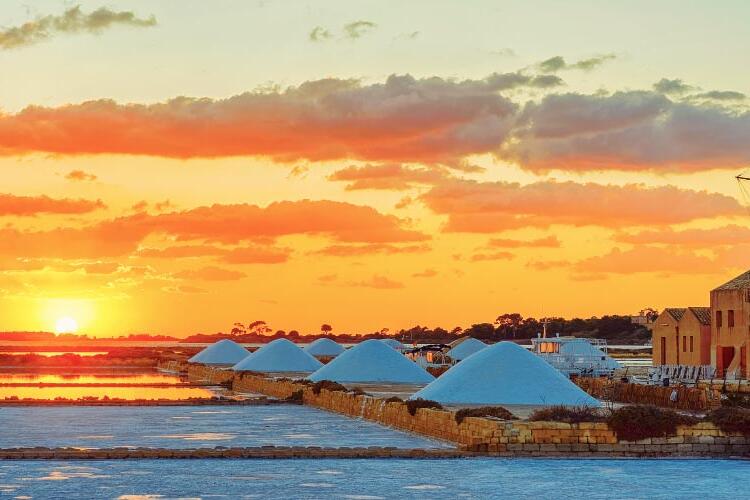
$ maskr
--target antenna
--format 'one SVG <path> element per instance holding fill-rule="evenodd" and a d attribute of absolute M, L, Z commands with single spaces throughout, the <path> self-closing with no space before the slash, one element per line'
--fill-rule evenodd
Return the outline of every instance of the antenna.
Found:
<path fill-rule="evenodd" d="M 741 173 L 734 178 L 736 179 L 745 204 L 750 212 L 750 169 Z"/>

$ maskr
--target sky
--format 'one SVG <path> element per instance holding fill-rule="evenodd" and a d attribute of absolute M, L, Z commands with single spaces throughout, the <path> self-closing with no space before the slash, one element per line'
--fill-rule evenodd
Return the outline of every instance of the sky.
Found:
<path fill-rule="evenodd" d="M 0 330 L 53 330 L 70 317 L 79 332 L 99 336 L 147 333 L 181 336 L 229 330 L 234 322 L 267 321 L 271 328 L 314 333 L 326 322 L 337 332 L 361 333 L 419 325 L 448 328 L 492 321 L 500 314 L 577 317 L 638 313 L 639 309 L 707 305 L 709 290 L 750 268 L 750 209 L 735 176 L 750 168 L 750 41 L 745 26 L 750 10 L 748 2 L 444 1 L 108 1 L 5 1 L 0 13 Z"/>

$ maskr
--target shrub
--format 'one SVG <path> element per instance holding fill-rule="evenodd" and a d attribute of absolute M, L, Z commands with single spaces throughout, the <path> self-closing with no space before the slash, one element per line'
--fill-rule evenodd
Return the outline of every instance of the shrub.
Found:
<path fill-rule="evenodd" d="M 417 409 L 424 408 L 443 409 L 442 405 L 435 401 L 422 399 L 420 398 L 413 400 L 407 400 L 406 404 L 409 414 L 413 416 L 416 414 Z"/>
<path fill-rule="evenodd" d="M 339 383 L 333 381 L 327 380 L 324 380 L 316 382 L 312 385 L 312 390 L 315 395 L 319 395 L 322 389 L 325 389 L 329 391 L 346 392 L 348 391 L 346 387 Z"/>
<path fill-rule="evenodd" d="M 396 402 L 401 403 L 405 402 L 401 398 L 396 396 L 393 396 L 388 398 L 384 401 L 387 403 L 389 403 Z"/>
<path fill-rule="evenodd" d="M 302 402 L 303 400 L 303 392 L 302 390 L 298 390 L 293 392 L 292 392 L 290 396 L 286 398 L 285 402 L 286 401 L 289 402 Z"/>
<path fill-rule="evenodd" d="M 293 383 L 298 384 L 309 386 L 313 385 L 313 382 L 309 381 L 311 380 L 303 379 L 296 379 L 292 381 Z"/>
<path fill-rule="evenodd" d="M 726 394 L 722 400 L 721 405 L 726 407 L 750 409 L 750 396 L 742 394 L 730 393 L 731 394 Z"/>
<path fill-rule="evenodd" d="M 723 407 L 710 412 L 705 419 L 712 422 L 724 432 L 731 433 L 739 432 L 746 436 L 750 436 L 750 410 L 742 408 Z"/>
<path fill-rule="evenodd" d="M 496 407 L 465 408 L 455 412 L 455 421 L 460 425 L 466 417 L 492 417 L 504 420 L 518 420 L 511 412 L 504 408 L 500 406 Z"/>
<path fill-rule="evenodd" d="M 354 387 L 349 391 L 352 393 L 356 395 L 367 395 L 367 394 L 362 388 L 358 387 Z"/>
<path fill-rule="evenodd" d="M 591 422 L 602 422 L 607 419 L 600 409 L 587 406 L 578 406 L 570 407 L 558 405 L 536 410 L 530 415 L 529 420 L 534 421 L 546 421 L 570 423 Z"/>
<path fill-rule="evenodd" d="M 652 406 L 642 406 L 627 406 L 613 410 L 606 421 L 620 440 L 635 441 L 648 438 L 672 436 L 676 434 L 676 426 L 681 425 L 691 425 L 698 422 L 697 418 L 679 414 L 672 410 L 659 408 Z"/>

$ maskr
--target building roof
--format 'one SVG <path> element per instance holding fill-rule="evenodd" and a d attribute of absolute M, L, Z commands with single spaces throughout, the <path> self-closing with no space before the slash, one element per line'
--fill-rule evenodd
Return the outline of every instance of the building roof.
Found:
<path fill-rule="evenodd" d="M 688 309 L 694 314 L 701 324 L 706 325 L 711 325 L 711 311 L 710 307 L 689 307 Z"/>
<path fill-rule="evenodd" d="M 728 290 L 737 289 L 750 288 L 750 271 L 747 271 L 742 274 L 738 276 L 726 283 L 714 289 L 715 290 Z"/>
<path fill-rule="evenodd" d="M 679 322 L 682 318 L 687 309 L 685 308 L 666 308 L 665 311 L 669 313 L 674 319 L 674 320 Z"/>

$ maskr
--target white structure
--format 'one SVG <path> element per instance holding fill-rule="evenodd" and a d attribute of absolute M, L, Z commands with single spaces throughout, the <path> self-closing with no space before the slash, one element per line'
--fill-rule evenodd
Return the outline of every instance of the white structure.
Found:
<path fill-rule="evenodd" d="M 469 337 L 459 343 L 447 352 L 447 355 L 453 360 L 457 362 L 462 360 L 471 355 L 487 347 L 487 344 L 477 339 Z"/>
<path fill-rule="evenodd" d="M 532 339 L 532 351 L 553 366 L 568 376 L 611 376 L 615 370 L 621 367 L 620 363 L 607 355 L 607 346 L 606 341 L 598 339 L 590 339 L 571 337 L 553 337 L 549 338 L 538 338 Z"/>
<path fill-rule="evenodd" d="M 313 372 L 323 366 L 321 362 L 287 339 L 276 339 L 261 348 L 231 368 L 236 371 L 249 371 L 273 373 L 294 372 Z"/>
<path fill-rule="evenodd" d="M 433 382 L 415 394 L 409 399 L 427 399 L 446 404 L 467 405 L 533 405 L 600 406 L 600 403 L 571 382 L 567 377 L 540 358 L 517 344 L 510 342 L 500 342 L 478 352 L 455 365 Z"/>
<path fill-rule="evenodd" d="M 188 362 L 193 363 L 218 366 L 231 366 L 246 358 L 251 353 L 239 344 L 229 339 L 223 339 L 207 347 L 189 359 Z"/>
<path fill-rule="evenodd" d="M 345 351 L 345 348 L 333 340 L 326 338 L 321 338 L 316 340 L 304 348 L 307 353 L 315 357 L 335 357 Z"/>
<path fill-rule="evenodd" d="M 432 375 L 383 342 L 372 339 L 363 342 L 345 351 L 307 378 L 312 381 L 330 380 L 342 383 L 391 383 L 414 384 L 427 384 L 435 379 Z"/>

